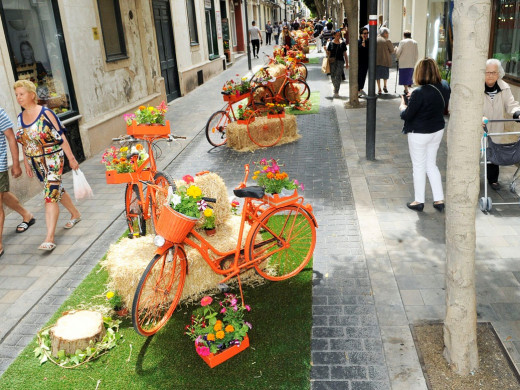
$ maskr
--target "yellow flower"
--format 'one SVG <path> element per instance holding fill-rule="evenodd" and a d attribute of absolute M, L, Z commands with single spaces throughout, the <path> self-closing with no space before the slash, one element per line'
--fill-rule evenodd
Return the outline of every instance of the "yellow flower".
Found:
<path fill-rule="evenodd" d="M 148 109 L 151 113 L 152 112 L 154 111 L 154 107 L 149 106 Z"/>
<path fill-rule="evenodd" d="M 255 176 L 257 175 L 253 176 L 252 180 L 253 178 L 253 180 L 257 180 L 257 176 Z"/>
<path fill-rule="evenodd" d="M 223 339 L 225 336 L 225 332 L 221 330 L 222 331 L 218 331 L 216 334 L 216 337 L 219 339 Z"/>
<path fill-rule="evenodd" d="M 204 210 L 204 216 L 207 217 L 211 217 L 213 214 L 213 210 L 209 207 Z"/>
<path fill-rule="evenodd" d="M 260 174 L 260 171 L 256 171 L 255 170 L 254 175 L 256 175 Z"/>
<path fill-rule="evenodd" d="M 269 167 L 268 166 L 264 166 L 263 170 L 266 171 Z"/>
<path fill-rule="evenodd" d="M 207 336 L 207 340 L 212 341 L 216 340 L 215 339 L 215 335 L 213 333 L 209 333 Z"/>
<path fill-rule="evenodd" d="M 194 185 L 193 185 L 189 187 L 186 192 L 188 196 L 194 198 L 198 197 L 202 195 L 202 192 L 200 188 Z"/>
<path fill-rule="evenodd" d="M 113 298 L 115 294 L 114 292 L 110 291 L 106 294 L 106 298 L 109 299 Z"/>
<path fill-rule="evenodd" d="M 234 331 L 234 327 L 230 324 L 225 327 L 225 331 L 229 333 Z"/>
<path fill-rule="evenodd" d="M 123 152 L 127 152 L 128 151 L 128 147 L 125 146 L 125 147 L 120 148 L 120 151 Z"/>

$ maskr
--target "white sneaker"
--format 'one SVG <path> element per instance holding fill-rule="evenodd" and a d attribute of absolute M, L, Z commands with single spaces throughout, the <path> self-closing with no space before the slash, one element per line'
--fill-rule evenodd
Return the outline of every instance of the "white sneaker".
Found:
<path fill-rule="evenodd" d="M 362 89 L 359 93 L 359 95 L 364 96 L 366 96 L 366 92 L 363 90 Z"/>

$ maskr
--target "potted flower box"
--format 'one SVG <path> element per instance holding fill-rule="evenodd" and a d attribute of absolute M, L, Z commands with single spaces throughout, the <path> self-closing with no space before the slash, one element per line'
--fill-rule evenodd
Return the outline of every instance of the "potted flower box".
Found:
<path fill-rule="evenodd" d="M 281 194 L 265 194 L 263 198 L 264 202 L 272 206 L 278 206 L 284 203 L 292 202 L 298 197 L 298 193 L 296 189 L 292 190 L 282 189 Z"/>
<path fill-rule="evenodd" d="M 268 114 L 268 119 L 281 119 L 285 118 L 285 111 L 282 112 L 277 114 Z"/>
<path fill-rule="evenodd" d="M 216 354 L 211 353 L 205 356 L 199 355 L 208 365 L 211 369 L 241 352 L 249 347 L 249 339 L 247 334 L 239 345 L 231 346 L 223 350 Z"/>
<path fill-rule="evenodd" d="M 136 182 L 139 180 L 150 181 L 153 179 L 151 174 L 149 170 L 145 170 L 140 172 L 119 173 L 115 170 L 108 170 L 105 172 L 106 176 L 106 184 L 120 184 L 125 183 Z"/>
<path fill-rule="evenodd" d="M 256 117 L 254 116 L 253 116 L 248 119 L 239 119 L 238 118 L 237 123 L 241 125 L 246 125 L 254 122 Z"/>
<path fill-rule="evenodd" d="M 248 98 L 252 95 L 251 94 L 250 92 L 242 93 L 238 93 L 238 92 L 235 94 L 223 94 L 224 100 L 224 101 L 232 103 L 235 103 L 247 98 Z"/>
<path fill-rule="evenodd" d="M 165 121 L 165 126 L 157 123 L 153 124 L 137 124 L 135 120 L 133 120 L 131 125 L 127 125 L 127 134 L 136 136 L 149 135 L 151 136 L 156 135 L 169 135 L 171 131 L 170 130 L 170 126 L 169 121 Z"/>

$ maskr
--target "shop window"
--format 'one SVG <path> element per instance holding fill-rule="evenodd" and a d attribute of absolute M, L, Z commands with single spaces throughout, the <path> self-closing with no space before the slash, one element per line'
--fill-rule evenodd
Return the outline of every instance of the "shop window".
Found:
<path fill-rule="evenodd" d="M 195 1 L 193 0 L 188 0 L 186 1 L 188 21 L 190 40 L 191 45 L 198 45 L 199 43 L 197 25 L 196 13 L 195 8 Z"/>
<path fill-rule="evenodd" d="M 73 113 L 75 102 L 73 98 L 72 86 L 63 36 L 56 2 L 49 0 L 30 1 L 8 0 L 1 0 L 0 8 L 3 14 L 4 28 L 7 37 L 15 78 L 19 80 L 27 79 L 33 81 L 36 85 L 39 104 L 47 106 L 59 114 Z"/>
<path fill-rule="evenodd" d="M 119 0 L 98 0 L 98 8 L 106 56 L 107 62 L 115 61 L 127 58 L 126 48 L 119 4 Z"/>
<path fill-rule="evenodd" d="M 506 79 L 520 85 L 520 0 L 494 0 L 494 9 L 492 25 L 492 57 L 500 60 L 506 73 Z"/>

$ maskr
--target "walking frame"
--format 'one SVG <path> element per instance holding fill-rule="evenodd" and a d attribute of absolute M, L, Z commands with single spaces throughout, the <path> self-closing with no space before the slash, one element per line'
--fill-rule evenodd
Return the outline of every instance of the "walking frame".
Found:
<path fill-rule="evenodd" d="M 487 137 L 490 136 L 520 135 L 520 132 L 489 133 L 487 127 L 487 123 L 500 122 L 509 122 L 518 121 L 515 119 L 491 120 L 486 119 L 483 120 L 484 133 L 481 142 L 481 156 L 483 157 L 484 171 L 484 179 L 485 183 L 484 188 L 484 196 L 479 199 L 479 207 L 482 212 L 491 211 L 493 205 L 519 205 L 520 201 L 516 199 L 516 202 L 507 202 L 493 203 L 491 197 L 488 197 L 487 169 L 488 159 L 487 153 L 488 143 Z M 509 187 L 510 192 L 516 193 L 516 180 L 518 179 L 520 171 L 520 161 L 517 161 L 506 165 L 516 165 L 517 169 L 513 175 Z M 516 144 L 506 144 L 510 147 L 512 147 Z"/>

